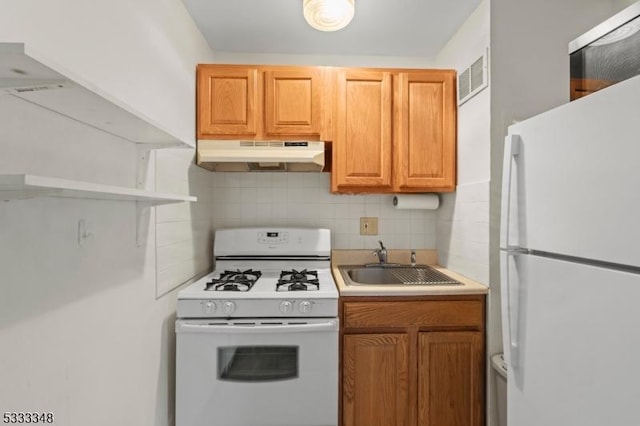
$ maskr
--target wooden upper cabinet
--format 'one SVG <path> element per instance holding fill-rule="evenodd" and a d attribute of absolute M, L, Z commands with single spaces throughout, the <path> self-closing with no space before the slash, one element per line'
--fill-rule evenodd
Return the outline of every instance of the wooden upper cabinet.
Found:
<path fill-rule="evenodd" d="M 256 136 L 258 131 L 257 118 L 260 114 L 260 103 L 258 99 L 258 71 L 257 67 L 210 65 L 199 65 L 197 71 L 197 135 L 198 139 L 214 138 L 219 136 L 246 137 L 250 138 Z"/>
<path fill-rule="evenodd" d="M 378 193 L 401 192 L 445 192 L 455 190 L 456 168 L 456 102 L 455 83 L 456 75 L 454 70 L 356 70 L 343 69 L 338 72 L 334 116 L 336 123 L 336 133 L 334 141 L 332 184 L 332 192 L 363 192 Z"/>
<path fill-rule="evenodd" d="M 445 70 L 342 68 L 283 66 L 202 64 L 197 68 L 197 139 L 304 140 L 319 140 L 332 141 L 327 152 L 332 152 L 331 191 L 336 192 L 386 193 L 399 192 L 445 192 L 454 190 L 456 177 L 456 115 L 455 70 Z"/>
<path fill-rule="evenodd" d="M 391 72 L 361 70 L 339 69 L 335 77 L 336 86 L 335 109 L 335 128 L 333 152 L 332 186 L 334 190 L 344 187 L 349 188 L 363 188 L 371 187 L 391 189 L 392 111 L 392 100 L 393 92 Z"/>
<path fill-rule="evenodd" d="M 320 67 L 230 65 L 203 64 L 197 67 L 197 97 L 198 139 L 218 139 L 289 140 L 293 139 L 320 140 L 323 130 L 328 126 L 323 123 L 325 80 L 325 69 Z"/>
<path fill-rule="evenodd" d="M 290 68 L 265 71 L 264 76 L 264 122 L 266 135 L 307 135 L 319 137 L 322 129 L 322 107 L 323 77 L 322 68 Z"/>
<path fill-rule="evenodd" d="M 456 164 L 456 125 L 455 72 L 446 70 L 431 70 L 411 73 L 402 72 L 398 74 L 397 85 L 397 118 L 395 140 L 394 187 L 400 192 L 408 190 L 431 191 L 451 191 L 455 190 Z"/>

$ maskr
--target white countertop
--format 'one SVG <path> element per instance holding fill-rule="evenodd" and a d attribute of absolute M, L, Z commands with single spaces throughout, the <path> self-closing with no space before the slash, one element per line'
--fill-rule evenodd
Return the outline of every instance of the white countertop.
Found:
<path fill-rule="evenodd" d="M 439 271 L 462 283 L 462 285 L 449 286 L 445 285 L 367 285 L 347 286 L 338 268 L 342 265 L 362 265 L 377 262 L 377 258 L 372 254 L 374 250 L 332 250 L 332 258 L 331 267 L 333 276 L 341 296 L 405 296 L 428 295 L 452 295 L 487 294 L 489 290 L 487 286 L 470 279 L 453 271 L 437 265 L 437 254 L 435 250 L 416 250 L 416 263 L 430 266 Z M 410 264 L 410 250 L 388 250 L 388 263 Z"/>

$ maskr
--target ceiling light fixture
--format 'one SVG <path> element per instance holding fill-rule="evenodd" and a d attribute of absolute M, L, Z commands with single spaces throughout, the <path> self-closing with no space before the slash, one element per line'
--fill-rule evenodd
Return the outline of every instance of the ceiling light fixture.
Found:
<path fill-rule="evenodd" d="M 305 19 L 309 25 L 315 29 L 322 31 L 336 31 L 341 29 L 350 23 L 354 15 L 354 0 L 304 0 L 303 5 L 303 10 Z"/>

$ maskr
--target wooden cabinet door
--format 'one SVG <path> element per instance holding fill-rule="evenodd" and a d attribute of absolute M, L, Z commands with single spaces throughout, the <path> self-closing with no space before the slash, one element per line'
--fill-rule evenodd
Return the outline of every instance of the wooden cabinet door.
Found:
<path fill-rule="evenodd" d="M 269 136 L 294 135 L 300 135 L 309 136 L 318 139 L 321 133 L 323 77 L 322 69 L 318 67 L 293 67 L 289 69 L 266 70 L 264 74 L 264 82 L 265 86 L 264 93 L 264 122 L 265 134 Z"/>
<path fill-rule="evenodd" d="M 198 78 L 197 104 L 198 134 L 199 139 L 215 136 L 240 137 L 253 137 L 258 133 L 257 120 L 261 115 L 258 90 L 258 69 L 254 67 L 209 65 L 200 65 L 197 70 Z"/>
<path fill-rule="evenodd" d="M 332 189 L 337 190 L 343 187 L 356 189 L 363 188 L 391 189 L 392 116 L 392 76 L 390 72 L 342 69 L 337 71 L 336 80 L 335 116 L 336 126 L 333 148 L 333 171 L 335 175 Z"/>
<path fill-rule="evenodd" d="M 408 388 L 408 372 L 409 368 L 408 353 L 409 340 L 407 334 L 382 333 L 384 334 L 345 334 L 343 342 L 343 376 L 342 399 L 343 426 L 407 426 L 409 409 Z"/>
<path fill-rule="evenodd" d="M 450 70 L 427 70 L 418 72 L 400 72 L 397 80 L 396 99 L 397 121 L 395 125 L 395 137 L 394 186 L 398 192 L 423 191 L 451 191 L 455 190 L 456 166 L 456 117 L 455 72 Z"/>
<path fill-rule="evenodd" d="M 482 332 L 452 331 L 454 332 L 423 332 L 418 335 L 418 426 L 440 426 L 444 425 L 467 426 L 479 426 L 483 424 L 484 385 L 483 374 L 483 343 Z"/>

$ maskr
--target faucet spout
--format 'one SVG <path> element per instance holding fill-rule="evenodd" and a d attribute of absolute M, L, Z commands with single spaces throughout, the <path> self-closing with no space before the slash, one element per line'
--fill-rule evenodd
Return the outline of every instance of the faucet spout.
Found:
<path fill-rule="evenodd" d="M 379 240 L 380 248 L 375 250 L 374 253 L 378 258 L 380 263 L 378 264 L 383 265 L 387 264 L 387 250 L 381 240 Z"/>

